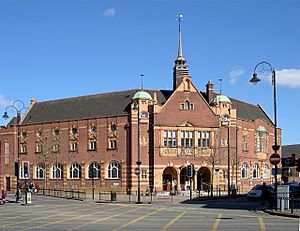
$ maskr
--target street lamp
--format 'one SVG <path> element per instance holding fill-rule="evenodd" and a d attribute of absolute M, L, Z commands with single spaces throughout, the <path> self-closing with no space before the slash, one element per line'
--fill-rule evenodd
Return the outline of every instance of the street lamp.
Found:
<path fill-rule="evenodd" d="M 138 157 L 136 162 L 137 166 L 137 167 L 140 171 L 141 162 L 142 163 L 140 159 L 140 108 L 137 101 L 135 102 L 134 103 L 134 110 L 137 110 L 137 118 L 138 118 L 137 122 L 138 134 L 137 138 L 138 152 Z M 141 192 L 140 194 L 141 189 L 140 185 L 141 181 L 140 176 L 140 172 L 139 170 L 138 179 L 138 199 L 137 203 L 142 203 L 141 200 Z"/>
<path fill-rule="evenodd" d="M 277 112 L 276 93 L 276 75 L 275 70 L 270 63 L 266 62 L 267 61 L 262 61 L 255 66 L 254 70 L 253 77 L 250 81 L 252 83 L 257 84 L 257 83 L 262 80 L 258 78 L 256 72 L 257 67 L 264 64 L 270 67 L 270 70 L 272 74 L 273 95 L 274 105 L 274 144 L 272 147 L 275 153 L 274 153 L 277 157 L 280 146 L 279 144 L 278 146 L 277 138 L 278 134 L 277 133 Z M 277 173 L 278 171 L 277 164 L 275 164 L 275 198 L 276 196 L 275 205 L 276 210 L 277 208 Z"/>
<path fill-rule="evenodd" d="M 24 106 L 26 105 L 20 100 L 15 100 L 12 104 L 12 105 L 6 107 L 5 111 L 2 117 L 5 119 L 11 118 L 8 115 L 8 110 L 15 110 L 17 114 L 17 175 L 17 190 L 18 190 L 20 186 L 19 183 L 20 165 L 20 129 L 21 117 L 21 113 L 24 109 L 28 109 Z"/>

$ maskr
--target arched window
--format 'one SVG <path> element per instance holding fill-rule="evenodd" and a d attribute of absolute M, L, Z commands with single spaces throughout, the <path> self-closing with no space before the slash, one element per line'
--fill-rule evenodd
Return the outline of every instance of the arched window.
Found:
<path fill-rule="evenodd" d="M 248 164 L 247 163 L 243 163 L 241 167 L 241 178 L 244 179 L 248 178 Z"/>
<path fill-rule="evenodd" d="M 258 164 L 254 164 L 252 168 L 252 178 L 255 179 L 259 178 L 259 168 Z"/>
<path fill-rule="evenodd" d="M 88 177 L 91 179 L 98 179 L 100 176 L 100 167 L 98 163 L 94 162 L 90 164 L 88 168 Z"/>
<path fill-rule="evenodd" d="M 35 171 L 36 179 L 44 179 L 45 173 L 45 168 L 43 164 L 41 164 L 35 167 Z"/>
<path fill-rule="evenodd" d="M 73 163 L 70 167 L 70 178 L 73 179 L 77 179 L 81 178 L 81 166 L 77 163 Z"/>
<path fill-rule="evenodd" d="M 264 179 L 266 179 L 270 178 L 270 173 L 269 166 L 266 164 L 264 164 L 263 169 L 262 175 Z"/>
<path fill-rule="evenodd" d="M 194 108 L 194 104 L 189 102 L 189 100 L 188 100 L 184 101 L 184 102 L 180 104 L 180 109 L 183 110 L 193 110 Z"/>
<path fill-rule="evenodd" d="M 108 178 L 111 179 L 119 179 L 121 176 L 121 167 L 119 163 L 117 162 L 111 162 L 108 166 Z"/>
<path fill-rule="evenodd" d="M 62 179 L 63 175 L 63 166 L 59 163 L 52 166 L 52 179 Z"/>

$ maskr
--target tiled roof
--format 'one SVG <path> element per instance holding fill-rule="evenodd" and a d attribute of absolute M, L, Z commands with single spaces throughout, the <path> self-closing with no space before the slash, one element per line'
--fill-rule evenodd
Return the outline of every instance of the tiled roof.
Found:
<path fill-rule="evenodd" d="M 273 122 L 266 114 L 262 108 L 258 105 L 254 105 L 249 103 L 243 102 L 239 100 L 229 97 L 232 103 L 232 107 L 236 109 L 237 109 L 237 117 L 243 119 L 249 120 L 253 120 L 262 119 L 269 123 L 273 124 Z"/>
<path fill-rule="evenodd" d="M 40 102 L 35 103 L 27 114 L 22 123 L 22 124 L 39 123 L 53 122 L 84 119 L 105 117 L 114 116 L 128 115 L 130 111 L 130 106 L 131 100 L 136 92 L 141 89 L 132 89 L 130 90 L 90 95 Z M 237 117 L 241 119 L 251 120 L 262 119 L 267 122 L 272 123 L 269 117 L 265 113 L 261 107 L 251 104 L 229 97 L 232 103 L 232 107 L 237 109 Z M 173 91 L 169 90 L 146 90 L 154 99 L 154 93 L 156 93 L 158 102 L 159 105 L 163 105 L 168 99 L 172 95 Z M 205 96 L 205 92 L 201 94 Z"/>
<path fill-rule="evenodd" d="M 13 117 L 9 122 L 7 125 L 8 126 L 17 125 L 17 117 Z"/>
<path fill-rule="evenodd" d="M 133 89 L 124 91 L 82 96 L 78 97 L 55 100 L 35 103 L 23 121 L 23 124 L 38 123 L 61 121 L 76 120 L 83 119 L 104 117 L 125 115 L 129 114 L 131 100 L 136 92 L 140 89 Z M 156 91 L 158 103 L 163 105 L 172 93 L 172 91 L 156 90 L 144 90 L 150 93 L 153 98 Z"/>
<path fill-rule="evenodd" d="M 296 159 L 300 158 L 300 144 L 296 144 L 292 145 L 286 145 L 282 146 L 282 158 L 292 157 L 291 156 L 293 155 L 291 154 L 296 154 Z"/>
<path fill-rule="evenodd" d="M 234 98 L 228 96 L 232 104 L 232 108 L 237 109 L 237 118 L 243 119 L 246 120 L 254 120 L 261 119 L 271 124 L 273 124 L 273 122 L 267 115 L 262 108 L 258 105 L 256 105 L 241 101 Z M 213 98 L 218 95 L 220 94 L 215 92 L 213 94 Z M 204 92 L 200 92 L 202 93 L 204 97 L 206 97 L 206 93 Z"/>

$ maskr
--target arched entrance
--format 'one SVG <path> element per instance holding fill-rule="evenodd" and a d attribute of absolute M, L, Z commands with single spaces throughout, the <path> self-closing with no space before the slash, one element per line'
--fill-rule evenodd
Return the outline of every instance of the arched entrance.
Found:
<path fill-rule="evenodd" d="M 168 167 L 164 169 L 162 177 L 163 187 L 163 191 L 170 191 L 174 190 L 174 186 L 177 185 L 177 172 L 175 168 L 173 167 Z"/>
<path fill-rule="evenodd" d="M 180 191 L 189 191 L 190 189 L 190 180 L 188 176 L 187 178 L 187 173 L 186 166 L 185 166 L 181 169 L 180 174 Z"/>
<path fill-rule="evenodd" d="M 207 191 L 208 187 L 211 183 L 211 173 L 208 167 L 202 167 L 198 170 L 197 175 L 197 190 L 202 190 Z"/>

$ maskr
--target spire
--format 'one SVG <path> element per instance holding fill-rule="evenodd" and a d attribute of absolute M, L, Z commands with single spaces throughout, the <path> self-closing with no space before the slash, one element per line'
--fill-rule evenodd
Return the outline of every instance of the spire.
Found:
<path fill-rule="evenodd" d="M 183 19 L 183 14 L 178 14 L 177 17 L 178 21 L 179 35 L 178 52 L 178 56 L 176 60 L 175 61 L 175 65 L 173 69 L 173 90 L 175 90 L 183 80 L 183 76 L 189 76 L 189 72 L 187 63 L 185 59 L 183 57 L 182 44 L 181 27 L 181 23 Z"/>
<path fill-rule="evenodd" d="M 178 14 L 177 17 L 178 17 L 179 29 L 179 38 L 178 51 L 178 55 L 177 59 L 182 58 L 180 59 L 184 59 L 182 53 L 183 55 L 182 50 L 182 45 L 181 30 L 181 22 L 183 19 L 183 14 Z"/>

